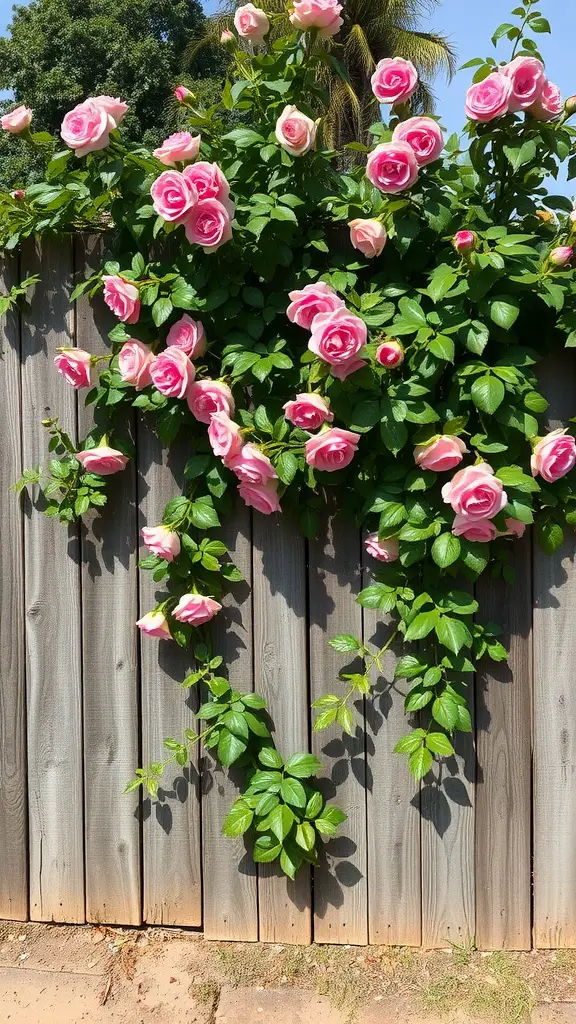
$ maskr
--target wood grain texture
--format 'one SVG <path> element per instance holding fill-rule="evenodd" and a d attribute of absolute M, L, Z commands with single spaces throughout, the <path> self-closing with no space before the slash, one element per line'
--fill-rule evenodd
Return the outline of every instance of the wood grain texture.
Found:
<path fill-rule="evenodd" d="M 138 611 L 136 561 L 136 491 L 134 462 L 130 462 L 124 471 L 107 479 L 108 504 L 84 519 L 81 535 L 82 565 L 82 637 L 84 697 L 85 848 L 86 856 L 86 920 L 138 925 L 141 921 L 140 875 L 140 826 L 137 814 L 138 794 L 123 795 L 123 791 L 139 760 L 139 691 L 137 671 L 137 640 L 135 624 Z M 92 306 L 84 295 L 76 305 L 76 344 L 89 352 L 103 354 L 109 345 L 104 332 L 111 326 L 98 298 Z M 81 280 L 99 260 L 99 243 L 91 239 L 76 239 L 75 264 Z M 92 408 L 79 405 L 79 434 L 82 439 L 93 424 Z"/>
<path fill-rule="evenodd" d="M 267 701 L 275 727 L 275 742 L 284 757 L 308 749 L 308 712 L 305 542 L 294 526 L 281 516 L 265 516 L 255 513 L 253 520 L 253 576 L 255 688 Z M 307 943 L 311 940 L 311 893 L 309 872 L 303 866 L 293 883 L 283 875 L 278 866 L 259 865 L 259 899 L 260 941 Z"/>
<path fill-rule="evenodd" d="M 314 942 L 365 944 L 368 940 L 367 899 L 366 800 L 366 776 L 364 702 L 362 698 L 356 702 L 359 723 L 355 737 L 346 736 L 338 725 L 312 735 L 312 750 L 324 762 L 326 775 L 322 788 L 327 799 L 333 799 L 348 814 L 348 820 L 339 830 L 340 835 L 323 844 L 322 862 L 314 871 Z M 309 543 L 310 695 L 312 701 L 329 692 L 341 693 L 346 683 L 338 679 L 339 672 L 350 664 L 350 656 L 340 654 L 328 645 L 328 640 L 342 632 L 362 637 L 362 608 L 354 601 L 361 587 L 359 531 L 347 520 L 332 517 L 325 524 L 319 536 Z"/>
<path fill-rule="evenodd" d="M 20 319 L 17 311 L 9 311 L 0 321 L 0 387 L 3 398 L 0 408 L 0 435 L 2 439 L 2 456 L 0 460 L 0 493 L 2 497 L 2 544 L 0 548 L 0 696 L 0 865 L 0 918 L 26 921 L 28 914 L 26 763 L 25 651 L 24 644 L 24 574 L 23 523 L 20 499 L 8 489 L 22 474 L 21 431 Z M 0 286 L 3 294 L 19 281 L 17 256 L 5 258 L 0 269 Z"/>
<path fill-rule="evenodd" d="M 202 826 L 202 846 L 204 870 L 204 934 L 207 939 L 222 939 L 234 941 L 257 941 L 258 934 L 257 871 L 250 854 L 249 840 L 242 837 L 232 839 L 222 837 L 222 825 L 245 777 L 242 769 L 225 772 L 206 751 L 203 761 Z M 231 558 L 242 571 L 245 582 L 233 584 L 223 601 L 223 610 L 213 622 L 213 651 L 224 656 L 223 670 L 234 687 L 247 692 L 254 688 L 252 590 L 251 512 L 239 500 L 219 535 L 227 545 Z"/>
<path fill-rule="evenodd" d="M 476 787 L 476 944 L 481 949 L 529 949 L 531 945 L 531 776 L 532 592 L 531 537 L 528 533 L 523 539 L 511 542 L 511 551 L 516 577 L 512 585 L 487 577 L 481 578 L 476 585 L 480 622 L 496 622 L 504 628 L 502 641 L 509 651 L 508 662 L 494 662 L 485 657 L 476 678 L 476 726 L 478 767 Z"/>
<path fill-rule="evenodd" d="M 82 692 L 80 614 L 80 557 L 78 531 L 46 518 L 29 504 L 25 504 L 25 575 L 29 833 L 30 913 L 31 920 L 81 922 L 84 918 L 83 787 L 82 778 Z M 72 344 L 72 317 L 69 300 L 72 276 L 72 251 L 66 240 L 44 241 L 41 250 L 32 242 L 24 243 L 21 259 L 22 278 L 39 273 L 42 284 L 36 287 L 31 308 L 22 323 L 22 443 L 23 465 L 30 468 L 46 461 L 46 435 L 39 422 L 46 417 L 59 416 L 61 425 L 76 437 L 76 394 L 57 374 L 52 363 L 57 346 Z"/>

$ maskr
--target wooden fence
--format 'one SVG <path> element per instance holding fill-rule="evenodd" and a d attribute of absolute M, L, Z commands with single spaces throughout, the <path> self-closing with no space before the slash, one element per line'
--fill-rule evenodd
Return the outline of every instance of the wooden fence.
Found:
<path fill-rule="evenodd" d="M 0 917 L 19 920 L 201 926 L 208 938 L 289 942 L 386 943 L 433 946 L 475 941 L 480 948 L 576 947 L 576 585 L 572 541 L 554 559 L 533 551 L 529 537 L 513 545 L 518 581 L 510 588 L 485 580 L 476 587 L 483 617 L 505 623 L 511 648 L 510 667 L 488 663 L 475 681 L 475 737 L 459 737 L 458 754 L 418 787 L 392 748 L 406 728 L 400 694 L 390 692 L 394 654 L 387 654 L 386 679 L 376 680 L 376 698 L 364 702 L 364 729 L 344 740 L 339 731 L 312 735 L 308 700 L 332 688 L 343 659 L 326 644 L 329 637 L 346 630 L 371 639 L 382 627 L 375 612 L 361 610 L 354 599 L 363 581 L 361 537 L 350 527 L 334 519 L 319 539 L 306 544 L 287 519 L 238 510 L 224 537 L 247 579 L 218 621 L 219 639 L 234 684 L 259 690 L 269 700 L 279 747 L 291 752 L 310 746 L 327 761 L 325 787 L 350 815 L 340 837 L 327 843 L 321 867 L 291 883 L 265 865 L 256 870 L 242 840 L 225 840 L 219 833 L 236 785 L 203 754 L 171 775 L 154 804 L 121 793 L 136 764 L 159 756 L 163 737 L 193 725 L 194 693 L 186 706 L 179 684 L 189 667 L 186 652 L 138 635 L 133 623 L 154 601 L 149 574 L 137 573 L 138 530 L 158 520 L 166 501 L 179 492 L 179 454 L 169 461 L 143 421 L 137 422 L 137 464 L 110 481 L 110 503 L 93 524 L 67 530 L 7 491 L 23 470 L 44 460 L 46 439 L 39 420 L 56 414 L 73 436 L 84 436 L 90 415 L 51 365 L 56 346 L 74 344 L 99 353 L 105 344 L 105 328 L 84 299 L 72 308 L 68 299 L 75 274 L 83 274 L 95 259 L 91 242 L 30 245 L 3 265 L 5 285 L 37 272 L 42 277 L 26 316 L 9 315 L 1 328 L 0 475 L 1 538 L 0 553 Z M 553 424 L 576 413 L 576 363 L 570 353 L 542 371 Z"/>

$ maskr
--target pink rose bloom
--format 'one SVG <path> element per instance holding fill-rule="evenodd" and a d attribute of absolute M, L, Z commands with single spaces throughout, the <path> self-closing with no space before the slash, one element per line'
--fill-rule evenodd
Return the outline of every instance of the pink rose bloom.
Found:
<path fill-rule="evenodd" d="M 183 595 L 180 599 L 173 612 L 173 615 L 176 620 L 196 626 L 199 626 L 209 621 L 221 610 L 222 606 L 212 598 L 204 595 L 188 593 Z"/>
<path fill-rule="evenodd" d="M 191 359 L 203 355 L 206 350 L 206 340 L 204 326 L 200 321 L 193 320 L 188 314 L 184 314 L 181 319 L 171 326 L 166 339 L 168 347 L 175 346 L 185 352 Z"/>
<path fill-rule="evenodd" d="M 193 94 L 187 87 L 180 85 L 174 88 L 174 95 L 176 99 L 179 103 L 183 103 L 192 98 Z"/>
<path fill-rule="evenodd" d="M 506 518 L 505 523 L 507 527 L 507 532 L 499 534 L 502 536 L 510 535 L 520 539 L 524 534 L 527 528 L 527 524 L 519 520 L 512 518 Z"/>
<path fill-rule="evenodd" d="M 160 393 L 172 398 L 183 398 L 194 379 L 195 371 L 193 364 L 184 350 L 175 346 L 171 346 L 163 351 L 156 357 L 151 365 L 150 371 L 153 384 Z"/>
<path fill-rule="evenodd" d="M 5 130 L 13 134 L 18 134 L 30 126 L 33 114 L 33 111 L 24 105 L 20 105 L 0 118 L 1 127 Z"/>
<path fill-rule="evenodd" d="M 187 131 L 174 133 L 165 139 L 160 147 L 154 150 L 153 155 L 161 162 L 168 167 L 175 166 L 176 162 L 192 161 L 196 159 L 199 152 L 201 140 L 201 135 L 193 136 Z"/>
<path fill-rule="evenodd" d="M 242 447 L 242 438 L 240 428 L 223 410 L 212 414 L 208 428 L 208 438 L 215 456 L 222 458 L 226 466 L 233 457 L 239 453 Z"/>
<path fill-rule="evenodd" d="M 286 315 L 290 321 L 307 330 L 311 330 L 312 322 L 317 315 L 345 308 L 345 303 L 329 285 L 323 282 L 319 282 L 315 284 L 308 284 L 303 289 L 290 291 L 289 296 L 291 302 L 286 311 Z"/>
<path fill-rule="evenodd" d="M 390 339 L 381 343 L 376 350 L 375 357 L 378 363 L 389 369 L 393 368 L 402 364 L 404 360 L 405 356 L 404 350 L 401 344 L 395 339 Z"/>
<path fill-rule="evenodd" d="M 100 445 L 88 450 L 77 452 L 76 457 L 86 471 L 92 473 L 103 476 L 111 475 L 124 469 L 128 461 L 128 457 L 122 454 L 121 452 L 106 445 Z"/>
<path fill-rule="evenodd" d="M 203 247 L 205 251 L 214 251 L 232 238 L 231 217 L 225 205 L 216 199 L 207 199 L 198 203 L 190 212 L 185 221 L 185 232 L 187 240 L 193 244 L 197 244 Z"/>
<path fill-rule="evenodd" d="M 452 244 L 455 250 L 461 254 L 466 254 L 472 251 L 476 248 L 477 240 L 477 236 L 475 232 L 466 229 L 462 229 L 455 234 L 452 240 Z"/>
<path fill-rule="evenodd" d="M 238 493 L 245 503 L 247 505 L 266 515 L 281 511 L 280 503 L 277 491 L 277 483 L 273 479 L 264 484 L 253 484 L 245 482 L 241 482 L 238 487 Z"/>
<path fill-rule="evenodd" d="M 572 258 L 573 254 L 573 248 L 570 246 L 560 246 L 552 250 L 549 256 L 549 262 L 556 267 L 562 267 L 568 264 Z"/>
<path fill-rule="evenodd" d="M 360 438 L 359 434 L 339 428 L 330 428 L 325 431 L 310 438 L 305 444 L 305 457 L 307 464 L 321 471 L 332 472 L 344 468 L 349 465 L 355 455 Z"/>
<path fill-rule="evenodd" d="M 290 21 L 297 30 L 305 31 L 314 28 L 318 29 L 318 36 L 322 38 L 334 36 L 343 24 L 343 20 L 340 16 L 342 5 L 336 0 L 294 0 Z"/>
<path fill-rule="evenodd" d="M 418 84 L 418 74 L 412 62 L 399 57 L 380 59 L 371 78 L 372 90 L 377 100 L 381 103 L 394 105 L 406 102 L 414 93 Z"/>
<path fill-rule="evenodd" d="M 503 68 L 500 72 L 511 81 L 511 91 L 508 108 L 511 113 L 527 109 L 539 99 L 545 82 L 545 71 L 543 63 L 535 57 L 527 56 L 518 56 Z"/>
<path fill-rule="evenodd" d="M 378 220 L 357 218 L 349 222 L 350 234 L 352 246 L 362 252 L 367 258 L 371 258 L 379 256 L 382 252 L 386 243 L 387 237 L 386 231 L 383 225 Z"/>
<path fill-rule="evenodd" d="M 456 536 L 461 536 L 470 541 L 484 543 L 494 540 L 498 535 L 498 531 L 493 522 L 489 519 L 485 518 L 473 520 L 461 515 L 456 515 L 452 528 L 452 533 Z"/>
<path fill-rule="evenodd" d="M 61 137 L 68 147 L 75 150 L 77 156 L 80 157 L 105 148 L 109 142 L 109 132 L 115 128 L 115 123 L 108 113 L 94 98 L 90 98 L 75 107 L 64 116 L 61 127 Z"/>
<path fill-rule="evenodd" d="M 318 314 L 314 319 L 312 325 L 312 333 L 307 347 L 323 361 L 333 366 L 349 363 L 352 358 L 357 357 L 359 352 L 365 345 L 367 341 L 367 329 L 364 321 L 344 308 L 330 312 Z"/>
<path fill-rule="evenodd" d="M 393 131 L 392 142 L 405 142 L 412 148 L 418 164 L 421 167 L 436 161 L 440 156 L 444 145 L 444 136 L 442 130 L 436 121 L 429 117 L 424 116 L 420 117 L 413 117 L 399 123 Z"/>
<path fill-rule="evenodd" d="M 154 527 L 144 527 L 141 531 L 144 543 L 152 553 L 170 562 L 181 553 L 181 543 L 178 534 L 162 524 Z"/>
<path fill-rule="evenodd" d="M 264 484 L 270 480 L 277 479 L 277 475 L 269 458 L 253 444 L 245 444 L 239 453 L 227 460 L 226 465 L 237 477 L 240 481 L 255 484 Z"/>
<path fill-rule="evenodd" d="M 506 114 L 509 108 L 509 103 L 512 92 L 512 80 L 499 72 L 494 72 L 481 82 L 472 85 L 468 90 L 466 97 L 465 109 L 466 115 L 469 119 L 480 122 L 487 122 Z"/>
<path fill-rule="evenodd" d="M 102 275 L 104 286 L 103 299 L 115 315 L 123 322 L 133 324 L 137 322 L 140 314 L 140 304 L 138 288 L 134 283 L 115 275 Z"/>
<path fill-rule="evenodd" d="M 62 351 L 57 354 L 54 359 L 54 363 L 58 371 L 70 385 L 76 389 L 81 389 L 90 387 L 91 383 L 91 354 L 81 349 L 70 348 Z"/>
<path fill-rule="evenodd" d="M 418 163 L 414 152 L 411 146 L 404 142 L 391 142 L 378 145 L 368 156 L 366 171 L 366 175 L 373 185 L 384 193 L 392 194 L 406 190 L 414 184 L 418 177 Z"/>
<path fill-rule="evenodd" d="M 455 468 L 462 460 L 463 456 L 468 450 L 461 438 L 451 435 L 442 435 L 432 440 L 430 444 L 419 444 L 414 449 L 414 461 L 420 468 L 437 472 L 444 472 Z"/>
<path fill-rule="evenodd" d="M 206 379 L 194 382 L 189 386 L 186 396 L 189 408 L 192 414 L 198 421 L 206 424 L 210 423 L 213 415 L 218 412 L 223 412 L 229 417 L 233 416 L 235 409 L 232 393 L 229 387 L 222 382 Z"/>
<path fill-rule="evenodd" d="M 369 535 L 365 541 L 365 549 L 370 556 L 380 561 L 388 563 L 396 560 L 399 556 L 399 542 L 397 538 L 391 538 L 380 541 L 377 532 Z"/>
<path fill-rule="evenodd" d="M 146 614 L 136 622 L 137 627 L 145 634 L 156 638 L 171 640 L 172 638 L 165 616 L 161 611 L 156 610 Z"/>
<path fill-rule="evenodd" d="M 451 504 L 455 513 L 470 520 L 491 519 L 507 505 L 507 496 L 501 481 L 495 476 L 492 467 L 485 463 L 466 467 L 466 468 L 457 472 L 451 480 L 442 487 L 442 495 L 444 502 Z"/>
<path fill-rule="evenodd" d="M 194 185 L 180 171 L 173 170 L 163 172 L 153 183 L 150 190 L 155 212 L 166 221 L 171 222 L 182 221 L 188 212 L 198 201 L 198 194 Z"/>
<path fill-rule="evenodd" d="M 327 401 L 320 394 L 306 393 L 299 393 L 295 400 L 289 401 L 283 406 L 286 419 L 295 426 L 308 431 L 316 430 L 325 422 L 332 422 L 334 418 Z"/>
<path fill-rule="evenodd" d="M 184 168 L 184 175 L 194 186 L 200 201 L 207 199 L 216 199 L 224 206 L 231 217 L 234 215 L 234 205 L 230 198 L 230 186 L 225 176 L 217 164 L 203 161 L 199 161 Z"/>
<path fill-rule="evenodd" d="M 10 192 L 10 195 L 13 200 L 19 201 L 25 198 L 25 190 L 21 189 L 17 189 Z"/>
<path fill-rule="evenodd" d="M 546 81 L 538 99 L 528 108 L 531 115 L 539 120 L 550 120 L 559 117 L 563 111 L 563 106 L 561 94 L 559 87 L 554 83 Z"/>
<path fill-rule="evenodd" d="M 243 38 L 256 43 L 261 43 L 269 30 L 270 26 L 269 20 L 264 11 L 256 7 L 250 2 L 238 8 L 235 13 L 234 18 L 234 25 L 239 35 Z"/>
<path fill-rule="evenodd" d="M 119 126 L 128 110 L 128 105 L 122 99 L 105 95 L 94 97 L 94 102 L 98 104 L 114 121 L 115 127 Z"/>
<path fill-rule="evenodd" d="M 287 105 L 277 120 L 275 131 L 276 137 L 281 146 L 293 156 L 301 156 L 314 148 L 315 144 L 317 127 L 315 122 L 309 117 L 301 112 L 294 105 Z"/>
<path fill-rule="evenodd" d="M 357 371 L 367 365 L 367 361 L 357 357 L 353 357 L 350 359 L 340 363 L 331 365 L 330 372 L 332 376 L 340 380 L 344 380 L 349 376 Z"/>
<path fill-rule="evenodd" d="M 118 357 L 118 366 L 120 375 L 124 381 L 135 386 L 136 390 L 141 390 L 152 382 L 150 370 L 155 357 L 150 348 L 139 340 L 131 339 L 123 344 Z"/>
<path fill-rule="evenodd" d="M 566 433 L 567 428 L 559 428 L 550 432 L 538 441 L 533 450 L 531 458 L 531 470 L 534 477 L 540 475 L 547 483 L 553 483 L 571 471 L 576 463 L 576 442 L 574 438 Z"/>

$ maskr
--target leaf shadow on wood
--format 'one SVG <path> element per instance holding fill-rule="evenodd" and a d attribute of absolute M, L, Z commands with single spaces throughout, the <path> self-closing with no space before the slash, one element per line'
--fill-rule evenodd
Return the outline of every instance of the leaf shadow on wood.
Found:
<path fill-rule="evenodd" d="M 191 763 L 179 769 L 177 774 L 173 779 L 171 787 L 165 786 L 159 786 L 157 799 L 153 800 L 148 797 L 142 800 L 141 806 L 135 809 L 135 816 L 142 824 L 154 815 L 157 823 L 168 836 L 171 832 L 173 825 L 173 815 L 172 804 L 184 804 L 192 796 L 199 800 L 200 790 L 200 775 L 195 765 Z"/>

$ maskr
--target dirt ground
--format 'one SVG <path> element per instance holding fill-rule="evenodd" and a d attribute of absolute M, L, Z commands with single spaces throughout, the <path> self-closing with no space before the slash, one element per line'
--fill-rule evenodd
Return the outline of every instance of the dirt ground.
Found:
<path fill-rule="evenodd" d="M 138 930 L 46 925 L 21 925 L 0 921 L 0 1024 L 213 1024 L 481 1024 L 491 1021 L 501 1024 L 576 1024 L 576 951 L 544 951 L 536 953 L 479 953 L 467 946 L 431 951 L 383 947 L 292 946 L 207 942 L 198 934 L 169 929 Z"/>

